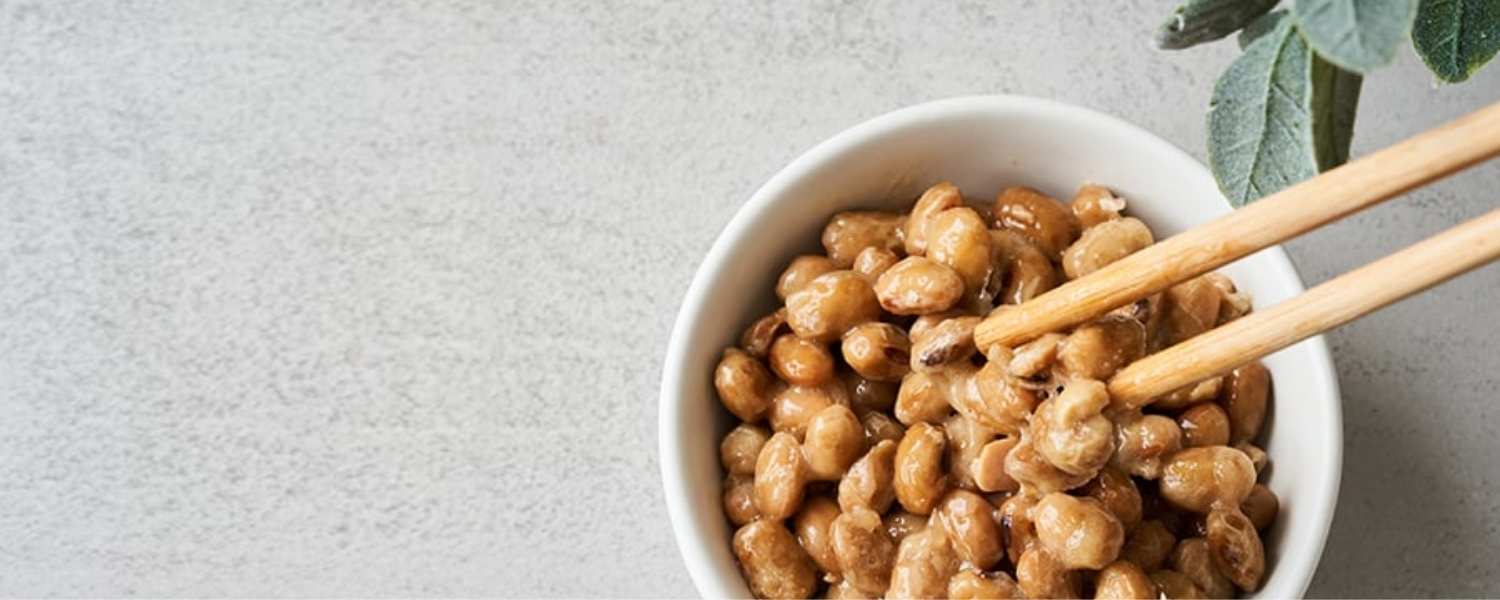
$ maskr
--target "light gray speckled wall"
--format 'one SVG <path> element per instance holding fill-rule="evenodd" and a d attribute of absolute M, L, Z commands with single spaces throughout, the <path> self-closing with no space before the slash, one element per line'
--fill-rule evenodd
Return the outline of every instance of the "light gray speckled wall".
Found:
<path fill-rule="evenodd" d="M 914 102 L 963 94 L 1009 92 L 1056 98 L 1121 115 L 1203 156 L 1203 109 L 1216 74 L 1236 52 L 1230 43 L 1177 54 L 1150 50 L 1149 31 L 1171 3 L 648 2 L 32 2 L 0 1 L 0 595 L 683 596 L 693 594 L 665 521 L 654 453 L 655 384 L 674 309 L 701 255 L 736 208 L 766 178 L 803 149 L 858 121 Z M 1313 593 L 1331 596 L 1500 594 L 1497 408 L 1500 268 L 1491 267 L 1345 328 L 1331 337 L 1346 395 L 1347 465 L 1338 517 Z M 1289 245 L 1308 281 L 1319 281 L 1498 205 L 1500 166 L 1488 165 Z M 1367 81 L 1355 148 L 1362 153 L 1500 98 L 1500 66 L 1459 87 L 1437 87 L 1410 52 Z"/>

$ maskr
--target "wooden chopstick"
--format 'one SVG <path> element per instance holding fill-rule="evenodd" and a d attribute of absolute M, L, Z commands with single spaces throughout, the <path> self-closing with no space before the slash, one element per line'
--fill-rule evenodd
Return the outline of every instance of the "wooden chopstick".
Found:
<path fill-rule="evenodd" d="M 1500 153 L 1500 102 L 1268 196 L 1230 214 L 1170 238 L 1117 261 L 1100 270 L 1067 283 L 1012 309 L 991 314 L 974 331 L 979 348 L 1000 344 L 1010 346 L 1078 324 L 1114 308 L 1135 301 L 1240 258 L 1487 159 Z"/>
<path fill-rule="evenodd" d="M 1116 374 L 1107 384 L 1113 401 L 1130 406 L 1142 406 L 1157 397 L 1187 385 L 1227 372 L 1235 367 L 1352 320 L 1500 257 L 1500 210 L 1496 210 L 1317 286 L 1297 297 L 1230 322 L 1133 363 Z"/>

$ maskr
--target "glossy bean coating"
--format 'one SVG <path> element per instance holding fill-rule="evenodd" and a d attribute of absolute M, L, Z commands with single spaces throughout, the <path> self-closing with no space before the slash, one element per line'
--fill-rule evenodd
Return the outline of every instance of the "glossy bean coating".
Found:
<path fill-rule="evenodd" d="M 1267 412 L 1270 393 L 1270 381 L 1269 372 L 1260 362 L 1251 362 L 1236 368 L 1224 378 L 1225 382 L 1221 390 L 1219 399 L 1227 414 L 1230 426 L 1229 444 L 1237 444 L 1252 440 L 1258 436 L 1263 425 Z"/>
<path fill-rule="evenodd" d="M 725 350 L 714 374 L 714 383 L 720 401 L 730 412 L 743 421 L 752 423 L 764 418 L 772 403 L 772 397 L 777 388 L 775 378 L 761 361 L 736 347 Z"/>
<path fill-rule="evenodd" d="M 780 334 L 787 330 L 786 323 L 786 312 L 784 306 L 757 320 L 742 333 L 740 340 L 740 346 L 744 351 L 757 358 L 765 358 L 769 353 L 771 345 Z"/>
<path fill-rule="evenodd" d="M 832 522 L 832 550 L 837 562 L 838 573 L 861 592 L 876 595 L 883 593 L 890 586 L 891 574 L 896 556 L 896 544 L 888 534 L 879 514 L 863 506 L 856 506 L 840 515 Z"/>
<path fill-rule="evenodd" d="M 1210 329 L 1216 324 L 1222 295 L 1216 286 L 1210 281 L 1201 276 L 1170 287 L 1165 293 L 1167 311 L 1165 315 L 1165 334 L 1171 345 L 1190 338 Z"/>
<path fill-rule="evenodd" d="M 983 219 L 973 209 L 966 207 L 955 207 L 941 211 L 932 217 L 926 229 L 928 247 L 926 257 L 950 267 L 961 277 L 965 287 L 965 296 L 971 300 L 979 296 L 989 279 L 992 268 L 992 253 L 990 235 Z"/>
<path fill-rule="evenodd" d="M 1061 254 L 1078 236 L 1078 223 L 1071 211 L 1058 201 L 1033 189 L 1025 187 L 1013 187 L 1002 191 L 996 200 L 993 213 L 998 226 L 1021 234 L 1037 245 L 1053 261 L 1059 260 Z"/>
<path fill-rule="evenodd" d="M 866 414 L 861 420 L 864 429 L 867 446 L 872 447 L 882 441 L 890 441 L 894 444 L 899 442 L 905 435 L 905 427 L 884 413 L 872 411 Z"/>
<path fill-rule="evenodd" d="M 1125 305 L 1123 305 L 1105 313 L 1105 316 L 1131 318 L 1141 322 L 1146 325 L 1148 336 L 1152 335 L 1155 330 L 1151 322 L 1153 317 L 1159 312 L 1162 295 L 1158 293 Z"/>
<path fill-rule="evenodd" d="M 1183 409 L 1196 403 L 1213 400 L 1219 395 L 1224 377 L 1212 377 L 1180 388 L 1158 398 L 1151 402 L 1151 406 L 1158 410 L 1174 411 Z"/>
<path fill-rule="evenodd" d="M 764 427 L 743 423 L 734 428 L 723 437 L 720 444 L 720 455 L 721 463 L 727 473 L 748 475 L 754 473 L 756 461 L 763 446 L 771 434 Z"/>
<path fill-rule="evenodd" d="M 835 576 L 841 572 L 834 552 L 832 528 L 835 519 L 840 516 L 839 508 L 834 501 L 824 496 L 815 496 L 807 499 L 793 518 L 793 531 L 798 542 L 821 570 Z"/>
<path fill-rule="evenodd" d="M 1056 333 L 1047 333 L 1032 341 L 1017 347 L 1012 358 L 1007 364 L 1007 371 L 1011 376 L 1024 378 L 1036 375 L 1051 367 L 1057 359 L 1062 343 L 1068 336 Z"/>
<path fill-rule="evenodd" d="M 872 246 L 864 249 L 855 257 L 852 269 L 862 275 L 873 284 L 883 273 L 901 259 L 897 254 L 886 248 Z"/>
<path fill-rule="evenodd" d="M 897 508 L 886 514 L 882 520 L 889 536 L 898 543 L 909 535 L 921 531 L 927 527 L 930 520 L 929 516 L 914 514 Z"/>
<path fill-rule="evenodd" d="M 838 404 L 848 405 L 847 391 L 841 384 L 836 382 L 829 385 L 815 386 L 785 386 L 772 398 L 769 421 L 773 431 L 790 433 L 798 440 L 804 439 L 807 426 L 816 415 L 827 407 Z"/>
<path fill-rule="evenodd" d="M 1257 484 L 1252 489 L 1240 506 L 1240 510 L 1249 518 L 1255 529 L 1263 531 L 1270 527 L 1274 522 L 1279 511 L 1279 501 L 1273 492 L 1263 485 Z"/>
<path fill-rule="evenodd" d="M 1218 508 L 1208 514 L 1207 521 L 1207 541 L 1216 570 L 1225 576 L 1243 591 L 1252 592 L 1258 589 L 1265 570 L 1265 558 L 1263 545 L 1254 525 L 1248 517 L 1235 508 Z"/>
<path fill-rule="evenodd" d="M 915 340 L 923 336 L 930 331 L 940 323 L 949 319 L 966 315 L 968 313 L 955 309 L 940 312 L 921 315 L 914 319 L 908 329 L 908 335 L 910 339 Z"/>
<path fill-rule="evenodd" d="M 1003 280 L 1004 284 L 996 301 L 1019 305 L 1051 289 L 1060 283 L 1059 273 L 1045 253 L 1027 238 L 1016 232 L 1004 230 L 991 230 L 992 262 L 1005 273 Z"/>
<path fill-rule="evenodd" d="M 1125 200 L 1116 196 L 1107 188 L 1093 184 L 1085 184 L 1078 189 L 1069 205 L 1071 211 L 1080 224 L 1085 230 L 1101 223 L 1119 218 L 1126 205 Z"/>
<path fill-rule="evenodd" d="M 1151 573 L 1150 577 L 1161 597 L 1171 600 L 1200 600 L 1207 597 L 1187 576 L 1179 572 L 1171 570 L 1158 570 Z"/>
<path fill-rule="evenodd" d="M 788 530 L 779 521 L 761 519 L 741 527 L 733 537 L 733 549 L 752 593 L 761 598 L 810 598 L 816 588 L 816 569 L 814 563 Z"/>
<path fill-rule="evenodd" d="M 854 327 L 844 334 L 841 346 L 845 363 L 859 375 L 872 381 L 900 381 L 909 371 L 912 358 L 912 344 L 899 327 L 877 321 L 871 321 Z"/>
<path fill-rule="evenodd" d="M 1139 566 L 1126 560 L 1119 560 L 1108 565 L 1098 573 L 1095 583 L 1095 599 L 1125 600 L 1130 599 L 1156 599 L 1158 593 L 1155 585 L 1145 571 Z"/>
<path fill-rule="evenodd" d="M 955 395 L 954 409 L 975 421 L 1009 435 L 1019 435 L 1022 429 L 1026 425 L 1038 403 L 1036 394 L 1025 387 L 1018 378 L 1008 373 L 1005 365 L 1009 361 L 1000 361 L 997 353 L 992 353 L 988 362 L 976 372 L 973 378 L 973 392 Z"/>
<path fill-rule="evenodd" d="M 835 214 L 825 227 L 821 240 L 828 257 L 840 268 L 850 268 L 859 253 L 866 248 L 875 247 L 893 251 L 903 248 L 900 231 L 906 217 L 900 214 L 878 211 L 848 211 Z"/>
<path fill-rule="evenodd" d="M 820 342 L 831 342 L 840 338 L 843 333 L 853 326 L 878 319 L 880 312 L 880 304 L 870 283 L 862 276 L 852 271 L 831 271 L 815 278 L 804 287 L 788 296 L 786 302 L 788 324 L 799 337 Z"/>
<path fill-rule="evenodd" d="M 1035 547 L 1024 552 L 1016 563 L 1016 578 L 1019 586 L 1028 598 L 1079 598 L 1081 587 L 1077 573 L 1068 569 L 1064 564 L 1039 547 Z"/>
<path fill-rule="evenodd" d="M 970 491 L 955 489 L 944 495 L 935 511 L 936 520 L 943 527 L 955 553 L 964 562 L 982 570 L 991 568 L 1005 556 L 1003 543 L 998 525 L 993 515 L 994 507 L 983 497 Z"/>
<path fill-rule="evenodd" d="M 1112 464 L 1133 475 L 1152 480 L 1160 478 L 1164 459 L 1182 448 L 1180 426 L 1170 418 L 1159 415 L 1141 415 L 1137 413 L 1124 413 L 1118 416 L 1115 430 L 1116 438 L 1116 452 L 1111 458 Z"/>
<path fill-rule="evenodd" d="M 959 570 L 960 562 L 940 527 L 928 527 L 922 530 L 907 535 L 899 544 L 891 576 L 890 586 L 886 593 L 886 598 L 943 598 L 946 593 L 948 580 Z"/>
<path fill-rule="evenodd" d="M 909 256 L 894 265 L 879 277 L 874 285 L 874 290 L 880 306 L 890 313 L 900 315 L 920 315 L 941 312 L 953 307 L 962 297 L 965 289 L 963 281 L 958 272 L 943 264 L 921 256 Z"/>
<path fill-rule="evenodd" d="M 1021 599 L 1026 597 L 1012 577 L 1003 571 L 991 572 L 984 572 L 967 569 L 956 574 L 948 581 L 947 596 L 950 600 L 988 600 Z"/>
<path fill-rule="evenodd" d="M 866 445 L 864 426 L 848 407 L 834 404 L 817 413 L 808 424 L 803 444 L 803 448 L 810 478 L 818 480 L 838 480 L 853 463 L 864 453 Z"/>
<path fill-rule="evenodd" d="M 1144 355 L 1146 346 L 1146 332 L 1144 326 L 1135 319 L 1120 317 L 1106 317 L 1077 327 L 1066 339 L 1058 351 L 1057 358 L 1068 372 L 1077 377 L 1103 381 L 1109 379 L 1115 372 Z"/>
<path fill-rule="evenodd" d="M 1187 408 L 1178 417 L 1178 423 L 1183 433 L 1183 443 L 1184 447 L 1223 446 L 1229 442 L 1230 434 L 1230 421 L 1228 416 L 1220 406 L 1212 402 L 1201 402 Z"/>
<path fill-rule="evenodd" d="M 897 443 L 886 439 L 872 446 L 868 452 L 853 464 L 843 478 L 839 481 L 837 495 L 839 507 L 846 512 L 858 507 L 864 507 L 882 513 L 889 509 L 895 498 L 893 483 L 895 474 L 894 465 Z"/>
<path fill-rule="evenodd" d="M 1231 448 L 1220 446 L 1198 448 L 1188 448 L 1172 454 L 1165 463 L 1160 481 L 1160 492 L 1163 498 L 1182 509 L 1205 514 L 1216 504 L 1237 508 L 1249 493 L 1256 479 L 1253 465 L 1245 454 Z"/>
<path fill-rule="evenodd" d="M 1008 436 L 1003 438 L 991 441 L 984 445 L 970 463 L 969 469 L 977 488 L 985 492 L 1016 492 L 1020 484 L 1004 471 L 1006 455 L 1020 442 L 1019 437 Z"/>
<path fill-rule="evenodd" d="M 1124 527 L 1101 503 L 1092 498 L 1079 498 L 1055 491 L 1043 497 L 1032 512 L 1038 540 L 1043 548 L 1070 569 L 1100 569 L 1117 559 L 1124 542 Z"/>
<path fill-rule="evenodd" d="M 1164 565 L 1176 544 L 1176 537 L 1160 520 L 1145 520 L 1130 533 L 1121 552 L 1121 558 L 1135 564 L 1148 571 L 1155 571 Z"/>
<path fill-rule="evenodd" d="M 898 388 L 898 382 L 875 381 L 864 377 L 855 372 L 848 370 L 839 370 L 838 375 L 848 393 L 852 408 L 856 414 L 862 417 L 873 411 L 889 412 L 893 407 Z"/>
<path fill-rule="evenodd" d="M 1085 379 L 1075 379 L 1068 382 L 1059 396 L 1040 403 L 1032 417 L 1030 431 L 1036 451 L 1055 467 L 1069 474 L 1091 478 L 1108 462 L 1115 448 L 1113 425 L 1101 412 L 1109 403 L 1108 393 L 1103 382 Z"/>
<path fill-rule="evenodd" d="M 739 526 L 745 525 L 758 518 L 760 514 L 754 503 L 753 475 L 729 474 L 724 481 L 722 499 L 726 516 L 734 525 Z"/>
<path fill-rule="evenodd" d="M 768 361 L 772 369 L 782 380 L 794 385 L 817 386 L 832 380 L 835 366 L 833 356 L 825 345 L 786 333 L 775 340 L 770 349 Z"/>
<path fill-rule="evenodd" d="M 1119 521 L 1127 532 L 1132 531 L 1142 520 L 1142 498 L 1135 484 L 1129 475 L 1116 467 L 1107 466 L 1099 471 L 1098 475 L 1081 489 L 1082 494 L 1095 499 Z"/>
<path fill-rule="evenodd" d="M 1027 494 L 1016 494 L 1001 503 L 996 512 L 1000 525 L 1000 530 L 1008 558 L 1013 565 L 1018 563 L 1022 554 L 1026 551 L 1037 546 L 1035 525 L 1032 519 L 1032 510 L 1040 500 L 1038 496 Z"/>
<path fill-rule="evenodd" d="M 1266 452 L 1257 446 L 1246 442 L 1242 442 L 1233 446 L 1235 449 L 1240 451 L 1245 454 L 1251 461 L 1255 468 L 1257 475 L 1261 474 L 1268 465 L 1269 458 Z"/>
<path fill-rule="evenodd" d="M 1134 317 L 1145 325 L 1148 334 L 1147 355 L 1157 352 L 1171 344 L 1167 338 L 1165 325 L 1167 308 L 1165 292 L 1158 292 L 1134 303 L 1133 308 L 1128 305 L 1116 310 L 1134 313 Z"/>
<path fill-rule="evenodd" d="M 963 205 L 963 198 L 958 188 L 949 182 L 941 182 L 926 190 L 916 202 L 903 227 L 904 237 L 904 249 L 908 255 L 919 256 L 925 254 L 928 242 L 926 232 L 927 227 L 932 217 L 947 209 Z"/>
<path fill-rule="evenodd" d="M 793 293 L 804 288 L 814 279 L 822 275 L 840 269 L 834 261 L 825 256 L 815 255 L 802 255 L 793 259 L 779 277 L 776 286 L 775 291 L 778 298 L 785 300 Z"/>
<path fill-rule="evenodd" d="M 1137 219 L 1129 217 L 1100 223 L 1083 231 L 1082 236 L 1062 253 L 1061 262 L 1065 273 L 1071 280 L 1085 276 L 1146 247 L 1155 242 L 1148 227 Z"/>
<path fill-rule="evenodd" d="M 926 331 L 920 336 L 914 339 L 911 349 L 910 365 L 912 370 L 921 371 L 932 371 L 941 369 L 953 362 L 968 360 L 975 351 L 973 333 L 975 328 L 982 319 L 976 316 L 962 316 L 944 320 Z"/>
<path fill-rule="evenodd" d="M 972 491 L 979 490 L 972 469 L 972 464 L 986 443 L 994 439 L 998 432 L 975 422 L 960 414 L 953 414 L 943 421 L 944 432 L 947 437 L 947 463 L 949 471 L 949 485 Z"/>
<path fill-rule="evenodd" d="M 1181 540 L 1177 545 L 1171 556 L 1172 569 L 1187 576 L 1207 598 L 1229 598 L 1233 596 L 1233 583 L 1217 570 L 1213 563 L 1208 541 L 1200 536 Z"/>
<path fill-rule="evenodd" d="M 1253 308 L 1251 299 L 1249 295 L 1238 290 L 1232 280 L 1217 272 L 1204 274 L 1204 277 L 1220 291 L 1221 295 L 1220 308 L 1216 324 L 1221 325 L 1251 312 Z"/>
<path fill-rule="evenodd" d="M 754 478 L 754 504 L 763 517 L 775 520 L 787 519 L 801 507 L 808 479 L 807 470 L 799 444 L 793 436 L 784 432 L 774 434 L 765 444 L 758 458 Z"/>
<path fill-rule="evenodd" d="M 1045 493 L 1069 490 L 1082 485 L 1092 478 L 1092 474 L 1071 474 L 1059 469 L 1037 452 L 1031 440 L 1024 437 L 1005 457 L 1005 472 L 1024 487 L 1028 487 L 1039 493 Z"/>
<path fill-rule="evenodd" d="M 929 514 L 935 506 L 947 484 L 947 477 L 942 464 L 946 447 L 946 438 L 941 428 L 925 423 L 916 423 L 908 429 L 896 451 L 894 488 L 897 499 L 905 510 L 917 514 Z"/>
<path fill-rule="evenodd" d="M 908 426 L 918 422 L 941 423 L 953 410 L 953 396 L 960 392 L 967 374 L 959 369 L 909 373 L 902 381 L 893 413 L 899 421 Z"/>

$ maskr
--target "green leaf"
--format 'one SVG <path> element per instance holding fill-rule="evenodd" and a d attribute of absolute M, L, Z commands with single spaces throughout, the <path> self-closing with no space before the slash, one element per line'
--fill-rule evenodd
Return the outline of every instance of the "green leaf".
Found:
<path fill-rule="evenodd" d="M 1500 49 L 1500 0 L 1422 0 L 1412 32 L 1414 47 L 1432 72 L 1444 81 L 1454 83 L 1466 80 L 1493 58 Z"/>
<path fill-rule="evenodd" d="M 1315 53 L 1310 75 L 1312 90 L 1310 111 L 1313 121 L 1313 137 L 1315 158 L 1320 172 L 1336 167 L 1347 161 L 1352 139 L 1354 122 L 1362 84 L 1362 76 L 1325 61 Z"/>
<path fill-rule="evenodd" d="M 1296 0 L 1293 10 L 1298 28 L 1311 46 L 1325 59 L 1346 69 L 1366 74 L 1374 69 L 1388 64 L 1411 29 L 1416 10 L 1416 0 Z"/>
<path fill-rule="evenodd" d="M 1222 38 L 1240 29 L 1253 20 L 1271 10 L 1280 0 L 1187 0 L 1175 8 L 1172 16 L 1158 29 L 1154 41 L 1159 49 L 1181 49 Z"/>
<path fill-rule="evenodd" d="M 1281 19 L 1272 30 L 1260 36 L 1230 66 L 1216 82 L 1208 115 L 1208 151 L 1211 168 L 1228 200 L 1239 206 L 1313 175 L 1318 171 L 1311 140 L 1312 121 L 1307 109 L 1311 97 L 1309 79 L 1312 55 L 1290 19 Z"/>
<path fill-rule="evenodd" d="M 1242 50 L 1246 49 L 1252 42 L 1266 33 L 1273 31 L 1280 24 L 1281 20 L 1289 17 L 1289 12 L 1285 10 L 1278 10 L 1266 14 L 1252 21 L 1244 27 L 1237 37 L 1238 44 Z"/>
<path fill-rule="evenodd" d="M 1300 35 L 1292 19 L 1281 18 L 1251 42 L 1244 53 L 1234 61 L 1216 83 L 1208 116 L 1210 166 L 1223 192 L 1234 205 L 1240 206 L 1316 174 L 1321 169 L 1333 168 L 1347 159 L 1361 80 L 1360 76 L 1321 60 Z"/>

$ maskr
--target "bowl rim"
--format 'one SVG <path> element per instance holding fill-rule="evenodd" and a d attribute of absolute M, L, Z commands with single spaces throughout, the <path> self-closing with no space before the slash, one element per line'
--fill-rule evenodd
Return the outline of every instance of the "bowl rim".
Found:
<path fill-rule="evenodd" d="M 1096 127 L 1114 129 L 1158 150 L 1176 156 L 1206 172 L 1203 163 L 1172 143 L 1132 123 L 1106 113 L 1058 101 L 1024 95 L 998 94 L 955 97 L 925 102 L 881 114 L 846 129 L 808 149 L 776 173 L 739 208 L 715 240 L 695 272 L 675 318 L 664 360 L 658 406 L 658 457 L 666 507 L 677 545 L 697 592 L 704 597 L 731 597 L 717 580 L 717 569 L 710 562 L 706 536 L 701 536 L 689 519 L 689 492 L 683 465 L 681 406 L 685 399 L 679 393 L 688 341 L 687 323 L 704 309 L 711 274 L 722 269 L 734 249 L 753 233 L 752 226 L 794 182 L 825 162 L 887 132 L 953 113 L 996 108 L 1051 113 L 1059 117 L 1085 121 Z M 1282 562 L 1276 568 L 1294 581 L 1297 598 L 1305 594 L 1320 561 L 1336 509 L 1342 470 L 1343 438 L 1341 396 L 1333 361 L 1324 336 L 1318 335 L 1303 341 L 1314 358 L 1308 366 L 1322 392 L 1318 396 L 1332 399 L 1329 422 L 1322 428 L 1325 449 L 1330 454 L 1317 498 L 1323 504 L 1310 507 L 1318 510 L 1316 542 L 1307 548 L 1312 559 L 1290 564 Z M 1267 259 L 1279 264 L 1292 274 L 1295 294 L 1305 290 L 1301 275 L 1279 244 L 1262 251 Z"/>

